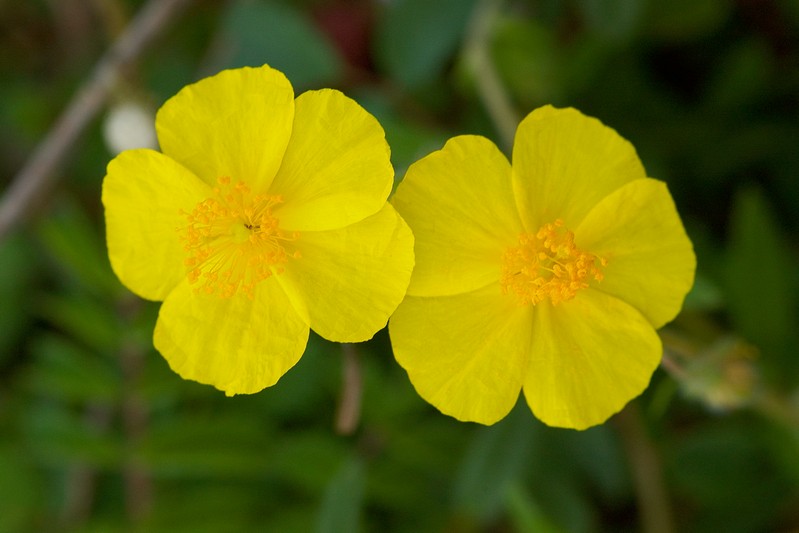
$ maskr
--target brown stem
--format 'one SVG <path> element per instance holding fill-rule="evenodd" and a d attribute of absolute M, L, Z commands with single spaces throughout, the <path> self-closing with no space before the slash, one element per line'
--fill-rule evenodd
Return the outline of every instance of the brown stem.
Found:
<path fill-rule="evenodd" d="M 642 414 L 637 403 L 633 402 L 615 416 L 614 422 L 622 441 L 630 467 L 643 529 L 644 533 L 671 533 L 675 531 L 670 502 L 663 477 L 662 467 L 657 450 L 649 437 L 642 421 Z"/>
<path fill-rule="evenodd" d="M 359 422 L 361 410 L 362 386 L 362 375 L 358 353 L 353 344 L 345 343 L 342 346 L 343 365 L 342 372 L 342 394 L 335 426 L 337 433 L 344 435 L 351 435 L 355 430 Z"/>
<path fill-rule="evenodd" d="M 33 204 L 56 181 L 56 169 L 65 159 L 69 151 L 91 121 L 102 109 L 122 70 L 136 60 L 146 48 L 164 29 L 167 25 L 190 0 L 150 0 L 141 10 L 128 27 L 98 62 L 89 78 L 77 93 L 51 129 L 16 176 L 0 201 L 0 241 L 25 217 Z"/>

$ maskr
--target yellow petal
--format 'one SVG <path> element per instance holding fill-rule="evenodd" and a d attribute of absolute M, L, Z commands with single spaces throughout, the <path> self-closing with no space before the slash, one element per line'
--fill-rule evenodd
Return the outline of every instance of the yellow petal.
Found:
<path fill-rule="evenodd" d="M 645 389 L 660 360 L 662 352 L 660 340 L 651 325 L 637 310 L 618 299 L 597 291 L 583 290 L 573 299 L 555 306 L 545 303 L 535 307 L 532 342 L 532 352 L 524 385 L 524 393 L 529 406 L 537 417 L 548 425 L 578 429 L 583 429 L 604 422 Z"/>
<path fill-rule="evenodd" d="M 413 230 L 415 238 L 416 264 L 408 293 L 419 296 L 458 295 L 499 280 L 502 254 L 508 246 L 516 243 L 523 228 L 516 209 L 511 183 L 511 169 L 507 160 L 492 142 L 480 136 L 460 136 L 449 140 L 444 147 L 411 165 L 392 199 L 393 204 Z"/>
<path fill-rule="evenodd" d="M 218 177 L 227 176 L 233 180 L 245 182 L 257 193 L 266 191 L 279 167 L 291 134 L 294 109 L 293 89 L 283 74 L 266 66 L 258 68 L 243 68 L 228 70 L 185 87 L 161 107 L 156 118 L 156 129 L 162 151 L 188 168 L 209 184 L 215 185 Z"/>
<path fill-rule="evenodd" d="M 161 307 L 154 335 L 155 348 L 165 357 L 171 368 L 183 378 L 214 386 L 228 395 L 254 393 L 274 384 L 300 359 L 307 342 L 309 328 L 292 307 L 279 285 L 268 280 L 257 285 L 252 300 L 241 293 L 225 300 L 214 295 L 195 294 L 188 282 L 183 282 L 170 294 Z"/>
<path fill-rule="evenodd" d="M 177 229 L 187 223 L 180 210 L 189 211 L 209 193 L 209 187 L 189 171 L 168 157 L 151 150 L 142 149 L 123 152 L 109 163 L 102 191 L 102 201 L 105 207 L 106 235 L 110 261 L 114 271 L 124 285 L 141 297 L 152 300 L 162 300 L 186 275 L 186 269 L 183 262 L 186 256 L 178 237 Z"/>
<path fill-rule="evenodd" d="M 493 284 L 473 292 L 441 297 L 421 297 L 407 296 L 390 320 L 389 332 L 396 359 L 407 372 L 412 383 L 420 396 L 444 413 L 460 420 L 492 424 L 505 417 L 518 400 L 530 354 L 532 312 L 530 306 L 518 306 L 513 298 L 502 295 L 498 284 Z"/>
<path fill-rule="evenodd" d="M 545 224 L 561 218 L 568 227 L 575 227 L 596 203 L 623 184 L 647 176 L 633 146 L 612 129 L 572 108 L 561 109 L 545 106 L 530 113 L 519 125 L 513 146 L 513 165 L 514 185 L 520 212 L 528 232 L 533 233 Z"/>
<path fill-rule="evenodd" d="M 283 274 L 276 276 L 301 314 L 306 317 L 312 329 L 326 339 L 338 342 L 359 342 L 367 340 L 386 325 L 389 317 L 403 298 L 413 267 L 413 237 L 409 228 L 390 205 L 386 204 L 378 213 L 344 229 L 316 232 L 307 232 L 300 235 L 294 247 L 302 256 L 289 262 Z"/>
<path fill-rule="evenodd" d="M 274 211 L 283 228 L 301 231 L 316 231 L 340 228 L 361 220 L 381 209 L 387 198 L 393 182 L 393 168 L 390 161 L 390 151 L 382 128 L 375 118 L 353 101 L 336 90 L 308 91 L 297 98 L 292 135 L 281 166 L 269 192 L 283 196 L 285 203 Z"/>
<path fill-rule="evenodd" d="M 680 310 L 685 297 L 693 284 L 696 261 L 691 243 L 686 234 L 665 183 L 651 179 L 642 179 L 629 183 L 611 194 L 596 205 L 575 231 L 576 246 L 608 259 L 608 265 L 604 269 L 604 279 L 596 285 L 597 289 L 617 297 L 634 306 L 657 328 L 672 320 Z"/>

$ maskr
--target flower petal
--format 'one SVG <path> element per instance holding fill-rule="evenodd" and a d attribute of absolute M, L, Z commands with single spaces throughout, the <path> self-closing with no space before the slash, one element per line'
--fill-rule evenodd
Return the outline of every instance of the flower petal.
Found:
<path fill-rule="evenodd" d="M 660 340 L 651 325 L 637 310 L 618 299 L 597 291 L 583 290 L 573 299 L 555 306 L 542 304 L 535 307 L 532 343 L 532 352 L 524 385 L 524 393 L 529 406 L 537 417 L 548 425 L 578 429 L 583 429 L 604 422 L 645 389 L 661 358 L 662 350 Z"/>
<path fill-rule="evenodd" d="M 569 228 L 575 227 L 597 202 L 622 185 L 635 179 L 647 177 L 643 167 L 632 145 L 598 120 L 584 115 L 572 108 L 561 109 L 545 106 L 532 112 L 522 121 L 517 130 L 513 150 L 513 166 L 514 188 L 522 217 L 528 232 L 533 233 L 545 224 L 561 218 Z"/>
<path fill-rule="evenodd" d="M 186 275 L 186 269 L 183 262 L 186 256 L 176 230 L 187 222 L 179 211 L 189 211 L 209 194 L 209 187 L 188 170 L 168 157 L 151 150 L 139 149 L 123 152 L 109 163 L 102 191 L 102 201 L 105 207 L 106 238 L 112 268 L 124 285 L 141 297 L 152 300 L 162 300 Z"/>
<path fill-rule="evenodd" d="M 413 266 L 413 236 L 407 225 L 390 205 L 386 204 L 378 213 L 346 228 L 321 232 L 302 233 L 296 242 L 295 248 L 300 251 L 302 257 L 291 261 L 281 275 L 276 276 L 301 314 L 306 317 L 312 329 L 326 339 L 338 342 L 359 342 L 367 340 L 383 327 L 404 296 Z"/>
<path fill-rule="evenodd" d="M 307 342 L 309 329 L 294 309 L 278 284 L 267 281 L 257 285 L 252 300 L 241 293 L 225 300 L 214 295 L 195 294 L 187 281 L 182 283 L 170 294 L 161 307 L 154 335 L 154 346 L 167 360 L 171 368 L 183 378 L 214 386 L 229 395 L 254 393 L 274 384 L 300 359 Z"/>
<path fill-rule="evenodd" d="M 621 299 L 637 308 L 657 328 L 672 320 L 680 310 L 685 297 L 693 284 L 696 262 L 691 242 L 686 234 L 665 183 L 650 178 L 631 182 L 614 192 L 597 204 L 574 232 L 577 246 L 609 260 L 604 270 L 604 279 L 595 288 Z"/>
<path fill-rule="evenodd" d="M 381 209 L 389 194 L 393 181 L 393 168 L 390 161 L 390 151 L 382 128 L 375 118 L 352 100 L 335 90 L 308 91 L 297 98 L 292 135 L 281 166 L 270 189 L 270 193 L 283 195 L 285 202 L 275 212 L 284 229 L 302 231 L 316 231 L 340 228 L 359 221 Z"/>
<path fill-rule="evenodd" d="M 517 305 L 514 299 L 502 294 L 498 284 L 492 284 L 473 292 L 441 297 L 423 297 L 407 296 L 389 322 L 389 332 L 396 359 L 407 372 L 412 383 L 420 396 L 444 413 L 460 420 L 492 424 L 505 417 L 518 400 L 530 354 L 532 308 Z"/>
<path fill-rule="evenodd" d="M 244 181 L 256 192 L 266 192 L 279 167 L 291 134 L 294 109 L 294 96 L 292 87 L 283 74 L 267 66 L 257 68 L 243 68 L 228 70 L 185 87 L 161 107 L 156 116 L 156 129 L 162 151 L 188 168 L 209 184 L 214 185 L 219 177 L 228 176 L 234 181 Z"/>
<path fill-rule="evenodd" d="M 502 254 L 506 247 L 516 243 L 523 228 L 516 209 L 511 183 L 511 170 L 508 161 L 495 145 L 487 139 L 477 136 L 460 136 L 449 140 L 444 147 L 411 165 L 392 199 L 393 204 L 413 230 L 415 238 L 416 264 L 408 292 L 417 296 L 433 296 L 459 294 L 482 287 L 499 279 Z"/>

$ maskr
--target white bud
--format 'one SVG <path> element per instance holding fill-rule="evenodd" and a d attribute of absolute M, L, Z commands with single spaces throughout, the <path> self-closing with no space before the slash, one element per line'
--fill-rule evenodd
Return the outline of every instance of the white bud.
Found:
<path fill-rule="evenodd" d="M 112 106 L 106 116 L 103 126 L 103 133 L 106 145 L 111 153 L 115 155 L 125 150 L 139 148 L 146 148 L 157 149 L 158 145 L 155 128 L 155 113 L 143 105 L 129 101 Z"/>

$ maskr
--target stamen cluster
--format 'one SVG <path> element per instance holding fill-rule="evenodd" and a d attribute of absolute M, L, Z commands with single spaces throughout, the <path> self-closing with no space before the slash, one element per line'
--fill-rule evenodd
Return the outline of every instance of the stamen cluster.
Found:
<path fill-rule="evenodd" d="M 261 194 L 253 195 L 249 187 L 242 181 L 232 184 L 230 177 L 221 177 L 213 191 L 213 196 L 198 203 L 190 213 L 180 211 L 189 224 L 177 230 L 188 256 L 184 261 L 189 282 L 197 285 L 194 291 L 229 298 L 241 291 L 251 298 L 255 287 L 259 282 L 284 271 L 283 265 L 291 258 L 300 258 L 300 252 L 286 253 L 285 243 L 298 239 L 298 232 L 286 233 L 279 228 L 279 221 L 272 213 L 273 207 L 283 201 L 282 196 Z"/>
<path fill-rule="evenodd" d="M 574 243 L 574 233 L 564 227 L 563 221 L 559 219 L 541 227 L 536 234 L 522 234 L 519 238 L 519 246 L 510 247 L 504 252 L 500 283 L 504 294 L 515 293 L 521 305 L 530 304 L 535 305 L 548 298 L 553 305 L 573 298 L 579 290 L 587 288 L 591 280 L 600 281 L 604 278 L 601 268 L 607 265 L 607 260 L 578 249 Z"/>

